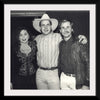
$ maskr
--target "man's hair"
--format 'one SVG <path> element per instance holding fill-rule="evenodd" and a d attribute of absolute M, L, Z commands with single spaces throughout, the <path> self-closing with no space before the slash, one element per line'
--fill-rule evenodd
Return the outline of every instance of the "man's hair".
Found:
<path fill-rule="evenodd" d="M 66 22 L 70 22 L 71 26 L 73 26 L 73 22 L 69 20 L 61 20 L 59 23 L 59 28 L 61 28 L 61 24 Z"/>
<path fill-rule="evenodd" d="M 40 28 L 41 26 L 41 22 L 44 20 L 41 20 L 39 24 Z M 50 22 L 50 25 L 52 25 L 52 23 L 49 19 L 48 21 Z"/>

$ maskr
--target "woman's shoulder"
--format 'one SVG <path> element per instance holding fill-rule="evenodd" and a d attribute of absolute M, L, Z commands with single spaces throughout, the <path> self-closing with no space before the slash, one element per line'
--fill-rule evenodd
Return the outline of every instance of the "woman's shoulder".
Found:
<path fill-rule="evenodd" d="M 34 50 L 34 53 L 37 49 L 37 44 L 35 40 L 31 40 L 33 41 L 29 41 L 29 44 L 33 52 Z"/>

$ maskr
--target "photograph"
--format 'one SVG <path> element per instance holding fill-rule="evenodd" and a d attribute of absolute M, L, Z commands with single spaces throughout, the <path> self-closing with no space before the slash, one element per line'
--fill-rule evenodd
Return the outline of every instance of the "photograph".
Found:
<path fill-rule="evenodd" d="M 95 49 L 95 45 L 96 29 L 95 30 L 96 23 L 96 5 L 94 4 L 65 4 L 21 4 L 4 4 L 4 31 L 5 51 L 5 55 L 4 78 L 4 95 L 7 96 L 64 96 L 96 96 L 96 80 Z"/>

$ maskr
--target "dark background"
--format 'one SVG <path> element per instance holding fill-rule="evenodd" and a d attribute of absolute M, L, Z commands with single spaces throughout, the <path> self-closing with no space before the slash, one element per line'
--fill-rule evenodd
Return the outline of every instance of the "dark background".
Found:
<path fill-rule="evenodd" d="M 80 34 L 82 34 L 86 36 L 89 42 L 89 11 L 43 11 L 45 12 L 51 17 L 49 18 L 54 18 L 58 19 L 58 21 L 65 19 L 71 20 L 74 24 L 73 26 L 74 32 L 74 33 L 76 36 Z M 37 15 L 31 16 L 12 16 L 11 14 L 11 38 L 12 48 L 13 48 L 16 42 L 16 35 L 18 34 L 17 32 L 19 27 L 27 27 L 31 34 L 36 36 L 37 35 L 42 33 L 38 33 L 37 30 L 36 32 L 32 25 L 32 20 L 33 22 L 34 18 L 39 17 L 37 18 L 42 17 Z M 59 31 L 58 27 L 55 31 L 55 32 L 59 32 Z"/>

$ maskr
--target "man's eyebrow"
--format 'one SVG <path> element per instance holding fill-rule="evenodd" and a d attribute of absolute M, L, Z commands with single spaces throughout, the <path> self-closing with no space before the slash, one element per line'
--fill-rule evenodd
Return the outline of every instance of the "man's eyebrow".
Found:
<path fill-rule="evenodd" d="M 50 23 L 46 24 L 46 25 L 50 25 Z M 40 25 L 45 25 L 44 23 Z"/>

